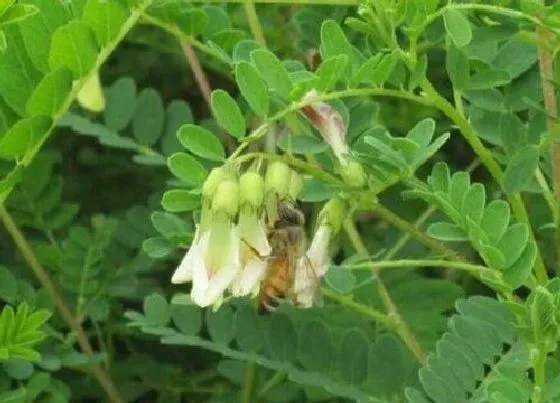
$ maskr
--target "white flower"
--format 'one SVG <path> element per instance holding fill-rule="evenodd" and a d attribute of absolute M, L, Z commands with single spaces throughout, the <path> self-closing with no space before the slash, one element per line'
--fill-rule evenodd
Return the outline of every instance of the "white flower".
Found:
<path fill-rule="evenodd" d="M 348 153 L 348 147 L 345 141 L 346 130 L 344 122 L 339 112 L 335 110 L 332 106 L 322 101 L 318 100 L 319 93 L 314 89 L 309 91 L 303 96 L 302 101 L 312 103 L 308 106 L 302 108 L 304 114 L 316 125 L 324 139 L 330 146 L 340 163 L 344 165 L 346 162 L 346 156 Z"/>
<path fill-rule="evenodd" d="M 241 260 L 242 268 L 231 285 L 230 290 L 233 296 L 239 297 L 258 292 L 259 285 L 265 274 L 267 264 L 266 260 L 272 251 L 268 241 L 264 225 L 255 213 L 251 211 L 242 211 L 239 217 L 239 230 L 242 243 L 241 247 L 242 249 Z"/>
<path fill-rule="evenodd" d="M 196 304 L 202 307 L 219 304 L 223 299 L 223 293 L 230 285 L 241 269 L 240 252 L 240 241 L 237 228 L 228 220 L 221 217 L 215 217 L 209 229 L 202 233 L 198 227 L 191 247 L 172 276 L 172 283 L 177 284 L 192 281 L 191 300 Z"/>
<path fill-rule="evenodd" d="M 215 248 L 216 244 L 212 240 L 214 227 L 202 236 L 199 247 L 192 260 L 192 281 L 191 300 L 196 304 L 202 307 L 209 306 L 216 303 L 221 303 L 224 291 L 228 288 L 241 269 L 240 254 L 240 242 L 236 227 L 231 224 L 226 234 L 218 234 L 218 238 L 223 242 L 222 248 Z"/>
<path fill-rule="evenodd" d="M 312 242 L 305 255 L 298 262 L 296 269 L 294 287 L 294 291 L 296 302 L 299 305 L 306 308 L 311 307 L 318 297 L 319 293 L 320 278 L 327 272 L 329 265 L 329 254 L 328 250 L 331 234 L 331 227 L 327 225 L 321 225 L 314 235 Z"/>

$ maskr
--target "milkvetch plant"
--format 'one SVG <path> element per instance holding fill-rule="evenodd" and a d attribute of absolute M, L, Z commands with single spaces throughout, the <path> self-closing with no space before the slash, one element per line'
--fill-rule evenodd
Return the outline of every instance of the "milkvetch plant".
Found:
<path fill-rule="evenodd" d="M 556 3 L 533 0 L 480 2 L 379 0 L 353 0 L 272 2 L 133 0 L 0 0 L 0 218 L 6 230 L 0 234 L 0 401 L 167 401 L 312 402 L 342 400 L 365 402 L 557 402 L 560 398 L 559 334 L 560 179 L 557 113 L 558 51 L 560 28 L 560 8 Z M 262 316 L 263 299 L 275 309 Z"/>

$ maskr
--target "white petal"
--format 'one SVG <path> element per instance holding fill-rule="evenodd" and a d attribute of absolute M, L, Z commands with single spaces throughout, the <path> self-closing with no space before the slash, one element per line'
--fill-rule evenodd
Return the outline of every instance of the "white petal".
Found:
<path fill-rule="evenodd" d="M 316 296 L 318 284 L 318 279 L 314 274 L 313 269 L 310 265 L 309 261 L 304 257 L 299 260 L 296 268 L 294 286 L 294 291 L 296 302 L 299 305 L 303 307 L 311 307 Z"/>
<path fill-rule="evenodd" d="M 252 248 L 256 250 L 261 257 L 268 256 L 271 252 L 271 248 L 268 241 L 265 226 L 255 213 L 245 213 L 241 212 L 239 219 L 239 229 L 241 238 Z"/>
<path fill-rule="evenodd" d="M 260 282 L 264 276 L 266 270 L 267 262 L 257 257 L 249 259 L 249 260 L 241 271 L 236 277 L 230 288 L 232 295 L 238 297 L 247 295 L 253 292 L 255 288 L 258 288 Z"/>
<path fill-rule="evenodd" d="M 221 268 L 207 268 L 202 264 L 202 270 L 194 269 L 193 287 L 191 291 L 191 298 L 194 303 L 202 307 L 208 306 L 217 302 L 222 296 L 224 291 L 226 290 L 240 270 L 240 241 L 236 230 L 233 226 L 230 233 L 229 254 L 226 266 Z M 206 245 L 209 243 L 206 239 Z"/>
<path fill-rule="evenodd" d="M 330 227 L 324 225 L 319 227 L 314 236 L 311 244 L 306 254 L 307 258 L 310 262 L 318 278 L 324 275 L 328 269 L 329 261 L 329 255 L 328 248 L 330 240 L 331 231 Z"/>
<path fill-rule="evenodd" d="M 171 281 L 171 283 L 176 284 L 186 283 L 187 282 L 192 281 L 193 275 L 193 262 L 197 259 L 196 256 L 200 254 L 199 235 L 198 227 L 190 247 L 178 267 L 173 274 Z"/>

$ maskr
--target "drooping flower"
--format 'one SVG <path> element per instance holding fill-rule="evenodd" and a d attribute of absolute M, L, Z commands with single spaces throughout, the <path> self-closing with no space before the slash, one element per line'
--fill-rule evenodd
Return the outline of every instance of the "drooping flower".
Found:
<path fill-rule="evenodd" d="M 343 118 L 337 110 L 327 103 L 319 100 L 319 93 L 314 89 L 309 91 L 303 96 L 302 101 L 310 103 L 309 105 L 302 108 L 304 114 L 316 125 L 324 139 L 329 145 L 337 158 L 341 164 L 346 164 L 346 156 L 349 150 L 345 140 L 346 130 Z"/>
<path fill-rule="evenodd" d="M 202 307 L 213 305 L 219 305 L 223 299 L 223 293 L 230 285 L 241 269 L 240 252 L 240 240 L 238 230 L 232 220 L 238 212 L 238 185 L 234 180 L 226 178 L 219 183 L 211 186 L 211 192 L 206 194 L 203 187 L 203 201 L 201 221 L 189 250 L 172 276 L 172 283 L 180 283 L 192 281 L 191 300 L 196 304 Z"/>
<path fill-rule="evenodd" d="M 231 285 L 230 290 L 233 296 L 243 296 L 257 293 L 259 288 L 260 283 L 265 274 L 267 263 L 266 261 L 271 252 L 271 248 L 268 241 L 265 227 L 261 215 L 264 198 L 264 182 L 261 176 L 254 172 L 246 172 L 240 179 L 240 211 L 238 225 L 241 241 L 241 262 L 242 268 Z"/>

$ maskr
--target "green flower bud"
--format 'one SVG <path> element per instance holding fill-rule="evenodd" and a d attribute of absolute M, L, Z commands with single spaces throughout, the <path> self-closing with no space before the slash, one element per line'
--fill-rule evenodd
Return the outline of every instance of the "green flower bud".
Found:
<path fill-rule="evenodd" d="M 240 204 L 249 206 L 256 210 L 260 209 L 263 203 L 264 197 L 264 181 L 261 175 L 255 172 L 245 172 L 240 178 Z"/>
<path fill-rule="evenodd" d="M 340 198 L 333 198 L 326 203 L 319 214 L 318 221 L 319 225 L 329 225 L 332 229 L 333 235 L 339 232 L 342 226 L 345 217 L 345 213 L 348 208 L 347 204 Z"/>
<path fill-rule="evenodd" d="M 212 213 L 225 213 L 231 217 L 235 216 L 237 214 L 239 206 L 239 185 L 234 180 L 225 180 L 220 183 L 214 195 L 212 202 Z"/>
<path fill-rule="evenodd" d="M 230 176 L 228 170 L 223 166 L 213 169 L 208 176 L 202 188 L 202 193 L 203 197 L 208 199 L 212 199 L 218 188 L 221 183 Z"/>
<path fill-rule="evenodd" d="M 81 106 L 86 109 L 97 113 L 102 112 L 105 108 L 105 100 L 99 77 L 99 72 L 95 72 L 88 80 L 78 93 L 77 98 L 78 101 Z"/>
<path fill-rule="evenodd" d="M 303 180 L 301 176 L 296 171 L 292 170 L 291 172 L 290 179 L 289 191 L 289 195 L 291 199 L 295 200 L 301 191 L 303 187 Z"/>
<path fill-rule="evenodd" d="M 273 192 L 279 195 L 280 198 L 282 198 L 289 195 L 289 191 L 291 178 L 291 169 L 283 162 L 278 161 L 270 163 L 268 166 L 265 179 L 265 192 Z"/>
<path fill-rule="evenodd" d="M 364 171 L 362 167 L 358 162 L 351 159 L 347 159 L 345 163 L 340 165 L 340 173 L 345 182 L 349 185 L 353 187 L 363 187 L 366 182 L 366 176 Z"/>

